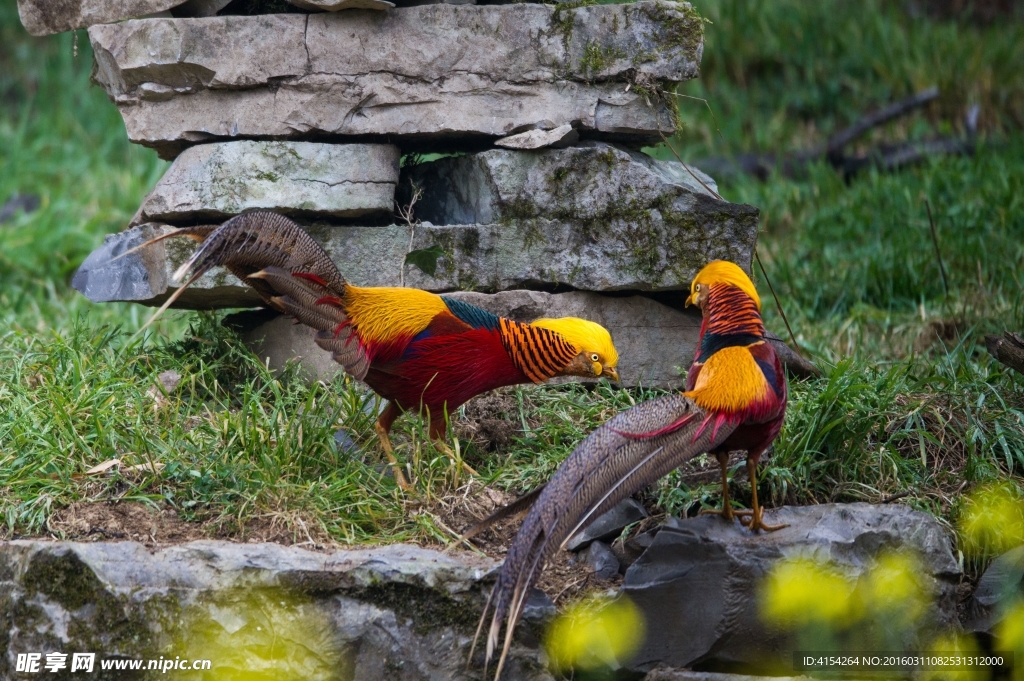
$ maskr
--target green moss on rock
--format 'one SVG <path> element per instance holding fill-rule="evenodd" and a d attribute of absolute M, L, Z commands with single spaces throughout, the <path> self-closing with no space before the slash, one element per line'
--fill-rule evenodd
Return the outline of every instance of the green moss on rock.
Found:
<path fill-rule="evenodd" d="M 454 627 L 466 632 L 474 631 L 479 619 L 480 603 L 473 599 L 458 600 L 445 590 L 395 582 L 389 583 L 382 582 L 348 593 L 351 597 L 374 604 L 380 608 L 393 611 L 398 616 L 412 620 L 414 631 L 422 636 L 442 627 Z"/>

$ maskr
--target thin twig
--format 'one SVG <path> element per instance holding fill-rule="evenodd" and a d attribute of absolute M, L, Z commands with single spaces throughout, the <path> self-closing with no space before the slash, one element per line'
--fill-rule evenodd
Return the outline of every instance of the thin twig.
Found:
<path fill-rule="evenodd" d="M 778 310 L 783 319 L 788 332 L 793 343 L 793 349 L 799 356 L 803 357 L 780 301 L 769 278 L 757 251 L 755 246 L 754 254 L 758 264 L 768 284 Z M 715 197 L 724 201 L 723 197 L 709 187 L 699 178 L 681 158 L 663 134 L 659 132 L 663 141 L 677 159 L 690 174 L 695 179 L 710 193 Z"/>
<path fill-rule="evenodd" d="M 755 258 L 772 294 L 779 312 L 782 317 L 793 344 L 793 351 L 801 357 L 803 357 L 790 325 L 787 317 L 760 258 L 755 247 L 754 254 Z"/>
<path fill-rule="evenodd" d="M 405 206 L 400 206 L 396 205 L 396 211 L 398 216 L 410 226 L 410 239 L 407 254 L 413 250 L 415 227 L 418 222 L 414 217 L 414 207 L 423 194 L 423 188 L 410 181 L 412 192 L 409 204 Z M 400 267 L 400 286 L 404 288 L 404 275 L 406 263 L 404 261 Z"/>
<path fill-rule="evenodd" d="M 717 120 L 709 103 L 706 99 L 677 93 L 673 93 L 677 98 L 681 97 L 691 99 L 698 101 L 704 102 L 711 116 L 717 132 L 724 146 L 727 146 L 723 135 L 718 125 Z"/>
<path fill-rule="evenodd" d="M 928 216 L 931 234 L 937 258 L 944 287 L 945 296 L 948 303 L 949 293 L 948 282 L 941 253 L 939 246 L 938 240 L 929 200 L 925 197 L 924 202 Z"/>
<path fill-rule="evenodd" d="M 717 191 L 713 190 L 698 176 L 692 171 L 688 165 L 684 162 L 676 151 L 669 142 L 663 133 L 659 131 L 660 136 L 665 144 L 670 150 L 679 162 L 695 180 L 711 194 L 711 195 L 720 200 L 725 200 Z"/>

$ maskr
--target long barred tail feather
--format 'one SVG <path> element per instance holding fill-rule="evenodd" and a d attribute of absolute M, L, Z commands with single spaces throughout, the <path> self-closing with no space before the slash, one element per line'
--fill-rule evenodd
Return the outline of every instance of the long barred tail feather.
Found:
<path fill-rule="evenodd" d="M 196 280 L 214 267 L 223 266 L 256 291 L 269 307 L 292 316 L 301 323 L 318 331 L 314 341 L 327 351 L 354 377 L 363 380 L 370 366 L 364 347 L 342 308 L 325 301 L 343 298 L 347 284 L 345 279 L 320 245 L 297 224 L 285 217 L 269 211 L 251 211 L 232 218 L 221 225 L 184 228 L 150 240 L 135 250 L 173 236 L 186 236 L 202 240 L 201 245 L 174 274 L 175 280 L 188 279 L 146 324 L 151 324 Z"/>
<path fill-rule="evenodd" d="M 503 668 L 526 597 L 547 560 L 565 541 L 622 500 L 663 476 L 686 461 L 721 444 L 738 426 L 728 420 L 714 429 L 706 428 L 707 414 L 689 398 L 681 395 L 671 395 L 644 403 L 618 415 L 590 434 L 560 467 L 533 505 L 508 552 L 492 594 L 493 613 L 485 647 L 488 662 L 496 651 L 503 624 L 505 632 L 497 667 L 498 675 Z M 629 437 L 636 433 L 649 433 L 666 429 L 665 434 L 647 438 Z M 489 615 L 489 608 L 483 612 L 482 621 Z"/>
<path fill-rule="evenodd" d="M 216 266 L 225 266 L 234 274 L 248 283 L 249 275 L 271 266 L 279 267 L 291 273 L 299 272 L 313 275 L 321 280 L 326 288 L 338 295 L 343 294 L 346 283 L 344 278 L 326 253 L 300 226 L 286 217 L 267 211 L 252 211 L 237 216 L 227 221 L 206 237 L 199 248 L 175 273 L 175 279 L 181 279 L 187 272 L 205 272 Z M 266 299 L 269 288 L 257 285 L 253 287 Z"/>

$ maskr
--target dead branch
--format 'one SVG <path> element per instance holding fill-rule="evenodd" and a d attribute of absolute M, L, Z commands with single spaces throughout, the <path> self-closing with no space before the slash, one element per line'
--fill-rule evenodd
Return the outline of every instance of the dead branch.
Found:
<path fill-rule="evenodd" d="M 919 93 L 864 116 L 851 126 L 839 132 L 831 137 L 826 144 L 824 153 L 829 156 L 839 153 L 843 147 L 872 129 L 904 115 L 939 97 L 939 87 L 932 87 Z"/>
<path fill-rule="evenodd" d="M 803 379 L 819 377 L 823 374 L 818 367 L 793 350 L 778 335 L 766 330 L 765 337 L 772 346 L 790 377 Z"/>
<path fill-rule="evenodd" d="M 1024 375 L 1024 338 L 1019 334 L 1005 331 L 1002 336 L 996 336 L 990 335 L 985 337 L 986 347 L 989 353 L 999 362 Z"/>
<path fill-rule="evenodd" d="M 781 154 L 739 154 L 733 157 L 714 157 L 695 162 L 695 166 L 716 177 L 746 173 L 765 181 L 776 170 L 786 177 L 799 178 L 806 175 L 808 165 L 823 159 L 827 161 L 848 178 L 869 167 L 877 167 L 883 170 L 895 170 L 921 161 L 929 157 L 947 154 L 973 154 L 979 111 L 977 105 L 970 107 L 964 121 L 966 137 L 941 137 L 928 140 L 880 145 L 863 155 L 848 155 L 842 151 L 846 146 L 872 129 L 905 115 L 940 96 L 938 88 L 933 87 L 864 116 L 854 124 L 832 136 L 823 146 L 807 150 Z"/>

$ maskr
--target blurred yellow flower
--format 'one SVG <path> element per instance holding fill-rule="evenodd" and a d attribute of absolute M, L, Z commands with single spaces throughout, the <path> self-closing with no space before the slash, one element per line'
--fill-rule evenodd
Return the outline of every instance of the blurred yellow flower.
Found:
<path fill-rule="evenodd" d="M 855 616 L 856 605 L 851 598 L 853 584 L 839 574 L 811 560 L 800 558 L 780 561 L 775 566 L 762 584 L 760 610 L 762 617 L 767 621 L 793 626 L 822 621 L 830 622 Z"/>
<path fill-rule="evenodd" d="M 900 619 L 912 621 L 922 614 L 926 605 L 926 597 L 920 582 L 920 563 L 913 554 L 906 552 L 888 552 L 881 555 L 865 577 L 858 589 L 857 595 L 866 611 L 877 614 L 888 614 L 899 613 Z"/>
<path fill-rule="evenodd" d="M 996 634 L 999 641 L 999 649 L 1013 651 L 1018 654 L 1024 654 L 1024 602 L 1019 601 L 1008 609 L 1004 617 L 997 627 Z"/>
<path fill-rule="evenodd" d="M 570 607 L 553 622 L 547 634 L 545 646 L 553 664 L 558 669 L 596 669 L 602 667 L 616 668 L 639 648 L 644 636 L 644 620 L 638 608 L 626 597 L 620 596 L 612 601 L 606 598 L 584 600 Z"/>
<path fill-rule="evenodd" d="M 962 668 L 921 670 L 917 678 L 918 681 L 988 681 L 992 675 L 989 667 L 976 667 L 972 665 L 963 665 Z M 973 636 L 969 635 L 960 636 L 947 634 L 940 637 L 932 642 L 927 648 L 928 652 L 941 655 L 968 657 L 983 654 Z"/>
<path fill-rule="evenodd" d="M 190 609 L 180 629 L 174 632 L 174 652 L 185 658 L 211 660 L 213 666 L 201 676 L 206 681 L 274 681 L 278 679 L 302 679 L 310 681 L 326 681 L 337 678 L 338 669 L 346 667 L 348 653 L 337 640 L 325 612 L 306 597 L 289 594 L 279 589 L 254 589 L 241 594 L 227 592 L 213 602 L 198 605 Z"/>
<path fill-rule="evenodd" d="M 976 490 L 966 498 L 960 522 L 961 528 L 969 548 L 986 553 L 999 553 L 1024 543 L 1024 504 L 1017 493 L 1006 485 L 991 485 Z"/>

